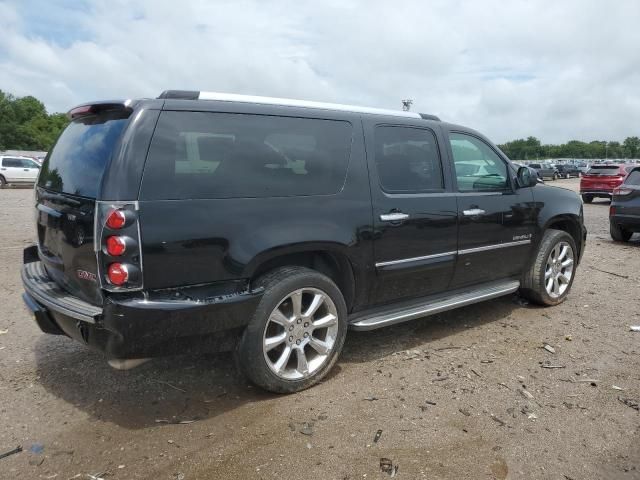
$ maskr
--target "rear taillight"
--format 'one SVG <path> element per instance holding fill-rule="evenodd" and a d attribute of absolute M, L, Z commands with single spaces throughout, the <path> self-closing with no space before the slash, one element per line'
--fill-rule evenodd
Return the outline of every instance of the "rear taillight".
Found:
<path fill-rule="evenodd" d="M 100 202 L 96 218 L 95 249 L 97 256 L 102 289 L 113 292 L 139 290 L 142 288 L 142 258 L 138 206 L 136 202 Z"/>
<path fill-rule="evenodd" d="M 113 263 L 108 266 L 107 276 L 110 283 L 116 286 L 122 286 L 126 284 L 129 279 L 129 272 L 127 266 L 123 264 L 119 263 Z"/>
<path fill-rule="evenodd" d="M 107 227 L 114 230 L 118 230 L 124 227 L 127 221 L 127 217 L 125 211 L 121 209 L 114 209 L 109 212 L 105 223 Z"/>
<path fill-rule="evenodd" d="M 613 190 L 613 194 L 618 196 L 622 196 L 631 194 L 633 191 L 634 190 L 629 188 L 623 187 L 618 187 Z"/>
<path fill-rule="evenodd" d="M 113 235 L 106 238 L 106 249 L 108 254 L 112 256 L 120 256 L 124 254 L 126 250 L 126 239 L 121 236 L 117 236 Z"/>
<path fill-rule="evenodd" d="M 610 217 L 615 215 L 615 208 L 614 206 L 610 206 L 609 213 L 609 215 Z"/>

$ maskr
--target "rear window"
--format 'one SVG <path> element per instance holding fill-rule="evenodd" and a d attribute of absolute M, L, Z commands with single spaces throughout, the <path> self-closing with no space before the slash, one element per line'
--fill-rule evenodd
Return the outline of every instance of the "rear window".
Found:
<path fill-rule="evenodd" d="M 629 185 L 640 186 L 640 170 L 635 170 L 630 173 L 626 179 L 625 178 L 624 184 Z"/>
<path fill-rule="evenodd" d="M 341 190 L 345 179 L 351 147 L 352 127 L 350 123 L 342 121 L 258 115 L 199 112 L 182 112 L 166 111 L 161 114 L 150 147 L 142 183 L 141 198 L 146 200 L 169 199 L 255 197 L 318 195 L 334 194 Z"/>
<path fill-rule="evenodd" d="M 38 185 L 47 189 L 70 194 L 92 198 L 96 198 L 103 173 L 126 124 L 129 113 L 119 112 L 108 112 L 101 114 L 77 119 L 70 123 L 59 138 L 53 149 L 43 163 L 39 178 Z"/>
<path fill-rule="evenodd" d="M 619 167 L 615 166 L 592 166 L 587 173 L 589 175 L 619 175 Z"/>

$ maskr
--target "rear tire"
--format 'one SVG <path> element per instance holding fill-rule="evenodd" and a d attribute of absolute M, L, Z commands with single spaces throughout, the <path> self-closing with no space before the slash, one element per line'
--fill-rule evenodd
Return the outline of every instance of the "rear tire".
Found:
<path fill-rule="evenodd" d="M 594 197 L 592 195 L 584 194 L 583 193 L 582 198 L 583 202 L 588 204 L 593 202 Z"/>
<path fill-rule="evenodd" d="M 628 242 L 634 233 L 624 229 L 614 222 L 610 220 L 610 235 L 614 241 L 624 242 Z"/>
<path fill-rule="evenodd" d="M 536 254 L 528 270 L 522 277 L 520 291 L 522 295 L 535 303 L 545 306 L 552 306 L 563 302 L 569 294 L 576 272 L 578 253 L 574 239 L 566 232 L 560 230 L 550 229 L 545 232 Z"/>
<path fill-rule="evenodd" d="M 264 288 L 263 296 L 253 317 L 243 333 L 236 351 L 236 361 L 240 370 L 250 381 L 268 391 L 279 393 L 293 393 L 307 388 L 319 382 L 331 369 L 337 360 L 344 344 L 347 328 L 347 307 L 341 292 L 332 280 L 319 272 L 304 267 L 284 267 L 269 272 L 256 281 L 256 286 Z"/>
<path fill-rule="evenodd" d="M 559 179 L 557 178 L 559 178 L 557 173 L 554 173 L 552 178 L 554 181 Z"/>
<path fill-rule="evenodd" d="M 566 174 L 565 175 L 565 179 L 570 179 L 571 177 L 572 176 L 568 173 Z"/>
<path fill-rule="evenodd" d="M 5 187 L 7 183 L 5 179 L 1 174 L 0 176 L 0 189 Z"/>

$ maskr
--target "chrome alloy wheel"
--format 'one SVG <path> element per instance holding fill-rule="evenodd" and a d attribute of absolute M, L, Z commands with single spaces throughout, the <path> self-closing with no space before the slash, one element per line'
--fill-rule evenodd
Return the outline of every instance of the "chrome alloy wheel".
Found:
<path fill-rule="evenodd" d="M 558 242 L 551 251 L 547 259 L 545 269 L 545 288 L 548 294 L 553 298 L 558 298 L 563 295 L 569 286 L 573 274 L 574 266 L 574 253 L 572 247 L 566 242 Z"/>
<path fill-rule="evenodd" d="M 339 327 L 337 310 L 335 304 L 327 294 L 317 288 L 303 288 L 294 291 L 284 298 L 271 313 L 265 327 L 263 338 L 263 347 L 264 357 L 271 371 L 279 377 L 288 380 L 300 380 L 311 376 L 317 372 L 326 364 L 335 345 Z"/>

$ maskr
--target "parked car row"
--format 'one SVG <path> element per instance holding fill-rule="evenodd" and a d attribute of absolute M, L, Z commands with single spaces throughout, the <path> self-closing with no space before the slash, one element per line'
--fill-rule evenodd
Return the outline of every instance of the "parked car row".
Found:
<path fill-rule="evenodd" d="M 556 180 L 559 178 L 563 178 L 568 179 L 572 177 L 579 177 L 587 169 L 586 165 L 569 163 L 559 164 L 553 164 L 544 162 L 546 163 L 532 163 L 528 164 L 528 167 L 533 168 L 537 173 L 539 177 L 543 179 L 547 178 L 552 180 Z"/>

